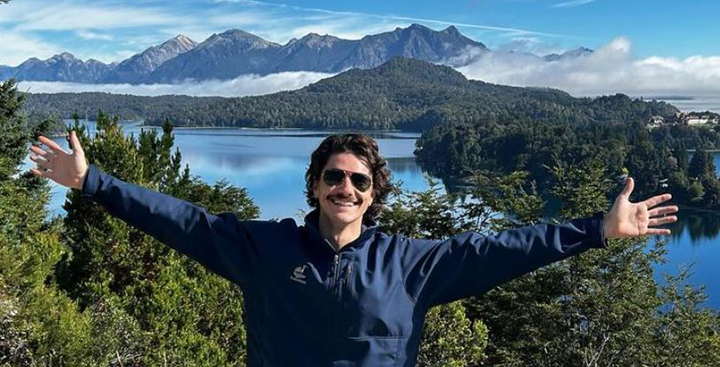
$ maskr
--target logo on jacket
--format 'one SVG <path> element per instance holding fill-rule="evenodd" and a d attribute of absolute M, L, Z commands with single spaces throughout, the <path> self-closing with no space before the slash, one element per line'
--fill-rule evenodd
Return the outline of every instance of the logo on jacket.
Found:
<path fill-rule="evenodd" d="M 306 276 L 304 273 L 307 268 L 307 265 L 302 265 L 295 268 L 292 275 L 290 279 L 301 284 L 306 284 Z"/>

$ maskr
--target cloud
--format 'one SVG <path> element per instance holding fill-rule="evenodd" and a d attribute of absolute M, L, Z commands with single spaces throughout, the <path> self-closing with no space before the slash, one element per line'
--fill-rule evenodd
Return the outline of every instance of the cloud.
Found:
<path fill-rule="evenodd" d="M 18 88 L 23 91 L 34 93 L 55 93 L 68 92 L 72 93 L 89 92 L 103 92 L 117 94 L 129 94 L 147 96 L 172 95 L 212 96 L 233 97 L 268 94 L 282 91 L 298 89 L 320 80 L 334 75 L 330 74 L 310 72 L 284 72 L 265 76 L 246 75 L 227 81 L 220 81 L 188 82 L 176 85 L 164 84 L 141 85 L 119 84 L 85 84 L 54 82 L 30 82 L 26 81 L 20 82 Z"/>
<path fill-rule="evenodd" d="M 54 45 L 39 40 L 35 37 L 13 32 L 7 31 L 0 29 L 0 33 L 2 33 L 0 44 L 0 65 L 16 66 L 28 59 L 32 57 L 37 57 L 50 56 L 56 54 L 61 53 L 62 49 Z"/>
<path fill-rule="evenodd" d="M 441 19 L 409 17 L 398 15 L 333 10 L 271 2 L 244 0 L 221 0 L 217 1 L 195 0 L 171 3 L 152 1 L 124 2 L 117 0 L 65 0 L 60 2 L 49 0 L 14 1 L 4 7 L 0 15 L 0 44 L 15 43 L 11 45 L 0 45 L 0 51 L 33 47 L 17 44 L 13 41 L 20 38 L 35 39 L 34 45 L 39 52 L 34 54 L 20 53 L 5 58 L 5 63 L 18 63 L 28 57 L 48 58 L 61 51 L 67 51 L 83 59 L 92 58 L 105 62 L 122 61 L 112 56 L 138 52 L 163 42 L 178 34 L 185 34 L 200 43 L 214 33 L 219 33 L 231 28 L 239 28 L 283 45 L 292 38 L 299 38 L 309 33 L 329 34 L 346 39 L 359 39 L 366 35 L 390 31 L 397 27 L 404 27 L 412 23 L 421 23 L 435 27 L 445 27 L 454 25 L 474 35 L 481 33 L 488 38 L 497 37 L 572 37 L 524 29 L 472 23 L 458 23 Z M 10 33 L 15 34 L 15 38 L 4 36 Z"/>
<path fill-rule="evenodd" d="M 536 37 L 521 37 L 513 37 L 509 42 L 503 43 L 493 47 L 494 50 L 508 52 L 512 51 L 519 52 L 525 52 L 532 53 L 536 55 L 545 55 L 553 53 L 559 54 L 565 51 L 565 49 L 559 45 L 555 44 L 549 44 Z"/>
<path fill-rule="evenodd" d="M 190 21 L 189 19 L 181 16 L 174 15 L 164 8 L 115 6 L 108 5 L 98 6 L 83 4 L 57 3 L 45 3 L 41 9 L 22 15 L 21 22 L 16 29 L 21 30 L 68 30 L 91 29 L 109 29 L 156 26 L 180 24 Z"/>
<path fill-rule="evenodd" d="M 571 0 L 573 1 L 568 1 L 556 4 L 555 4 L 551 7 L 555 8 L 564 8 L 580 6 L 594 2 L 596 0 Z"/>
<path fill-rule="evenodd" d="M 637 60 L 632 58 L 632 46 L 630 40 L 619 36 L 587 57 L 548 62 L 536 57 L 521 53 L 497 52 L 474 54 L 474 63 L 457 69 L 469 78 L 493 83 L 520 86 L 554 87 L 567 91 L 574 95 L 589 96 L 619 93 L 623 93 L 633 96 L 682 95 L 695 96 L 707 96 L 720 94 L 720 56 L 696 56 L 680 59 L 655 56 Z M 473 50 L 469 50 L 466 54 L 470 55 Z"/>
<path fill-rule="evenodd" d="M 343 19 L 347 17 L 355 17 L 381 19 L 391 21 L 399 21 L 435 24 L 445 26 L 449 26 L 453 25 L 457 27 L 495 31 L 506 33 L 513 35 L 533 35 L 553 37 L 569 37 L 564 35 L 540 32 L 516 28 L 502 27 L 487 25 L 467 23 L 461 23 L 438 19 L 411 17 L 392 15 L 345 11 L 337 11 L 319 8 L 305 7 L 291 5 L 279 3 L 274 3 L 251 0 L 214 0 L 218 3 L 240 3 L 279 8 L 304 12 L 311 12 L 337 16 Z M 578 0 L 588 2 L 593 0 Z"/>
<path fill-rule="evenodd" d="M 100 40 L 109 41 L 113 39 L 113 37 L 109 35 L 97 33 L 85 30 L 80 30 L 76 32 L 76 33 L 80 38 L 88 40 Z"/>

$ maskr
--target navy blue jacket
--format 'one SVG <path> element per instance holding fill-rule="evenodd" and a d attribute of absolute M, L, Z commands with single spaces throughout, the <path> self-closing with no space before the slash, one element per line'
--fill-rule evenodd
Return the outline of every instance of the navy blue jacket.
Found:
<path fill-rule="evenodd" d="M 190 203 L 122 181 L 102 172 L 95 166 L 90 166 L 82 192 L 104 206 L 110 213 L 192 258 L 214 272 L 241 286 L 247 304 L 248 366 L 412 366 L 416 362 L 425 315 L 431 307 L 466 297 L 480 295 L 500 284 L 545 265 L 596 247 L 604 247 L 601 215 L 560 225 L 543 224 L 504 232 L 488 237 L 472 233 L 465 233 L 446 240 L 420 240 L 382 233 L 373 228 L 365 228 L 359 238 L 337 251 L 321 235 L 318 228 L 318 211 L 311 212 L 306 218 L 304 226 L 298 226 L 294 220 L 270 221 L 240 221 L 232 214 L 213 215 Z"/>

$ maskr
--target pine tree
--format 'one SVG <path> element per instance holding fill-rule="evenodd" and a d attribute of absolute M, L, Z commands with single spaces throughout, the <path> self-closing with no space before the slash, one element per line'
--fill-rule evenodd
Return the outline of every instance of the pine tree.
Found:
<path fill-rule="evenodd" d="M 67 212 L 64 222 L 72 253 L 59 265 L 58 282 L 84 307 L 95 307 L 111 299 L 136 321 L 145 336 L 141 338 L 143 350 L 138 360 L 145 364 L 156 365 L 164 364 L 217 366 L 244 362 L 246 339 L 244 327 L 242 294 L 237 286 L 210 273 L 198 264 L 107 213 L 101 206 L 81 197 L 80 192 L 72 191 L 64 207 Z M 100 113 L 97 120 L 98 131 L 92 139 L 81 130 L 79 136 L 88 160 L 115 177 L 196 203 L 211 212 L 235 212 L 240 219 L 257 218 L 259 211 L 245 191 L 221 181 L 211 186 L 190 175 L 189 169 L 181 167 L 180 151 L 171 152 L 174 142 L 171 125 L 167 122 L 160 137 L 155 130 L 142 131 L 138 138 L 124 134 L 117 120 Z"/>

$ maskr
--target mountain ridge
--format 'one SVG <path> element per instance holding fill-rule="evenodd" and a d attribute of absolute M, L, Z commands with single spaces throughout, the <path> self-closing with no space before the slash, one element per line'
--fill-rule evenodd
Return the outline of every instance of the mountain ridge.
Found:
<path fill-rule="evenodd" d="M 391 31 L 365 36 L 357 40 L 349 40 L 330 35 L 308 34 L 299 39 L 293 39 L 282 45 L 239 29 L 230 29 L 220 33 L 216 33 L 199 43 L 181 35 L 145 50 L 117 63 L 105 64 L 96 60 L 82 61 L 65 52 L 44 60 L 32 57 L 16 67 L 0 66 L 0 78 L 14 77 L 19 80 L 34 81 L 55 81 L 96 84 L 101 83 L 127 83 L 134 84 L 181 83 L 186 81 L 229 80 L 246 74 L 264 75 L 288 71 L 300 71 L 336 73 L 355 68 L 364 69 L 374 68 L 395 57 L 415 58 L 422 61 L 459 67 L 473 60 L 460 57 L 471 50 L 475 56 L 493 52 L 482 43 L 466 37 L 453 25 L 438 31 L 419 24 L 413 24 L 405 28 L 397 28 Z M 581 57 L 587 55 L 591 50 L 581 48 L 582 52 L 569 51 L 561 55 L 552 54 L 540 59 L 550 62 L 560 58 Z"/>

